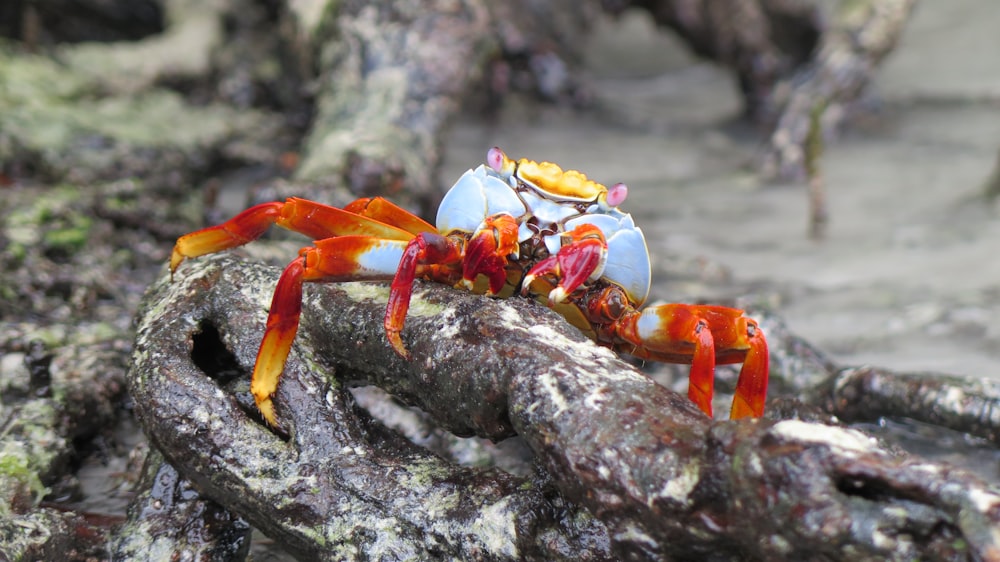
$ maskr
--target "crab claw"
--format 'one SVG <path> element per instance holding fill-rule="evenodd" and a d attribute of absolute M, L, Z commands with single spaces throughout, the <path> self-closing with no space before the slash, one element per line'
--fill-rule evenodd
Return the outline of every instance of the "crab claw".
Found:
<path fill-rule="evenodd" d="M 499 293 L 504 286 L 507 278 L 506 267 L 509 255 L 517 258 L 519 254 L 518 225 L 515 219 L 509 214 L 499 214 L 486 218 L 467 243 L 463 265 L 462 283 L 471 290 L 478 275 L 483 274 L 488 280 L 488 294 L 493 295 Z"/>
<path fill-rule="evenodd" d="M 566 241 L 557 253 L 535 264 L 522 281 L 521 295 L 526 295 L 535 279 L 542 276 L 554 276 L 558 282 L 548 295 L 549 303 L 553 305 L 565 301 L 568 296 L 585 282 L 599 278 L 603 274 L 607 251 L 607 243 L 601 230 L 593 224 L 583 224 L 564 234 Z"/>

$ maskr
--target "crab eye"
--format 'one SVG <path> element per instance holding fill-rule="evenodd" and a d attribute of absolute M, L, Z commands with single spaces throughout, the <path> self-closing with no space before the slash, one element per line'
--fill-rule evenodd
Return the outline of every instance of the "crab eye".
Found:
<path fill-rule="evenodd" d="M 593 318 L 598 319 L 602 322 L 614 322 L 619 320 L 624 314 L 628 308 L 628 303 L 627 299 L 619 288 L 615 287 L 608 287 L 603 290 L 597 298 L 591 299 L 588 305 L 589 311 Z"/>
<path fill-rule="evenodd" d="M 607 198 L 606 198 L 608 205 L 615 208 L 625 201 L 628 191 L 626 184 L 622 183 L 616 183 L 608 189 Z"/>
<path fill-rule="evenodd" d="M 627 301 L 620 292 L 616 291 L 612 295 L 613 297 L 607 302 L 607 309 L 609 317 L 617 320 L 623 315 L 627 308 Z"/>
<path fill-rule="evenodd" d="M 506 161 L 506 156 L 500 147 L 493 147 L 488 150 L 487 155 L 486 162 L 488 166 L 498 172 L 502 172 L 505 159 Z"/>

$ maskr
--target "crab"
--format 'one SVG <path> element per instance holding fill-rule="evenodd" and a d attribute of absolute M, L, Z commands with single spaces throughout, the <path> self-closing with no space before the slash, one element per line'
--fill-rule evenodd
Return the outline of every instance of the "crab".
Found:
<path fill-rule="evenodd" d="M 627 187 L 620 183 L 607 187 L 574 170 L 563 170 L 554 163 L 511 159 L 496 146 L 487 152 L 486 163 L 462 175 L 440 202 L 435 226 L 381 197 L 359 199 L 341 209 L 300 198 L 257 205 L 222 223 L 179 237 L 171 255 L 170 270 L 172 275 L 184 260 L 244 245 L 262 236 L 274 224 L 314 239 L 284 270 L 277 283 L 251 380 L 251 391 L 264 420 L 276 427 L 278 418 L 272 401 L 299 325 L 304 282 L 392 281 L 383 324 L 389 345 L 402 357 L 409 358 L 402 333 L 415 279 L 423 278 L 496 296 L 527 295 L 546 303 L 600 344 L 642 359 L 691 365 L 688 397 L 711 418 L 715 365 L 742 363 L 729 418 L 762 417 L 768 378 L 768 349 L 761 327 L 739 309 L 713 305 L 659 304 L 642 308 L 650 289 L 651 269 L 646 241 L 630 215 L 617 208 L 626 200 Z"/>

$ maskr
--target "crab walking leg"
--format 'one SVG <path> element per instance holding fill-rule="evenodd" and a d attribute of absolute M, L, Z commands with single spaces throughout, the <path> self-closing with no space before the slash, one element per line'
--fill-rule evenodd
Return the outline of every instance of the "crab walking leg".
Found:
<path fill-rule="evenodd" d="M 277 420 L 272 399 L 299 326 L 303 285 L 304 259 L 300 257 L 289 264 L 280 277 L 273 296 L 264 335 L 256 359 L 251 381 L 251 393 L 260 412 L 270 426 L 277 426 Z"/>
<path fill-rule="evenodd" d="M 403 229 L 415 235 L 424 232 L 438 232 L 434 226 L 408 211 L 381 197 L 358 199 L 344 207 L 346 211 Z"/>
<path fill-rule="evenodd" d="M 415 233 L 360 214 L 300 198 L 292 197 L 283 202 L 271 202 L 258 205 L 244 211 L 222 224 L 205 228 L 183 236 L 178 239 L 173 250 L 170 266 L 171 272 L 175 271 L 183 260 L 240 246 L 257 239 L 264 234 L 272 224 L 306 235 L 315 240 L 319 240 L 342 235 L 365 235 L 394 240 L 409 240 Z M 418 227 L 420 222 L 429 227 L 424 221 L 396 206 L 389 204 L 396 209 L 390 215 L 403 222 L 406 228 Z"/>
<path fill-rule="evenodd" d="M 459 242 L 436 233 L 421 233 L 408 242 L 399 260 L 390 288 L 389 300 L 383 322 L 387 338 L 394 350 L 402 357 L 409 358 L 409 354 L 404 345 L 400 336 L 412 294 L 413 284 L 421 267 L 427 265 L 442 265 L 459 264 L 462 259 L 462 246 Z"/>
<path fill-rule="evenodd" d="M 382 239 L 369 236 L 342 236 L 317 241 L 315 246 L 302 249 L 299 257 L 290 263 L 279 278 L 272 300 L 265 331 L 257 356 L 251 382 L 251 391 L 259 410 L 270 425 L 277 425 L 272 396 L 276 390 L 300 322 L 304 282 L 332 282 L 392 279 L 407 243 L 403 241 Z"/>
<path fill-rule="evenodd" d="M 691 363 L 689 398 L 707 415 L 712 416 L 711 400 L 714 392 L 714 365 L 743 362 L 730 415 L 732 419 L 744 417 L 760 417 L 763 413 L 767 386 L 769 362 L 766 341 L 761 330 L 754 320 L 745 317 L 742 310 L 718 306 L 674 304 L 665 304 L 647 308 L 642 311 L 626 311 L 614 326 L 618 336 L 636 348 L 628 351 L 639 357 L 674 363 Z"/>
<path fill-rule="evenodd" d="M 689 376 L 689 398 L 709 417 L 713 416 L 712 399 L 714 392 L 714 371 L 716 360 L 715 338 L 707 322 L 688 305 L 674 304 L 665 304 L 638 311 L 626 312 L 619 322 L 618 331 L 622 338 L 636 347 L 631 352 L 636 356 L 674 363 L 690 363 L 692 367 Z"/>
<path fill-rule="evenodd" d="M 524 278 L 521 291 L 522 295 L 526 295 L 532 283 L 537 277 L 550 275 L 558 279 L 556 287 L 549 292 L 548 299 L 550 304 L 557 304 L 563 302 L 567 296 L 588 280 L 599 278 L 603 273 L 607 252 L 607 242 L 601 230 L 592 224 L 582 224 L 564 235 L 570 238 L 570 242 L 560 248 L 556 255 L 551 256 L 535 264 Z"/>
<path fill-rule="evenodd" d="M 191 258 L 243 245 L 260 237 L 280 217 L 282 204 L 274 202 L 255 206 L 240 213 L 225 223 L 196 231 L 179 237 L 173 249 L 170 264 L 170 270 L 172 274 L 184 259 Z"/>
<path fill-rule="evenodd" d="M 756 322 L 746 318 L 748 338 L 750 347 L 743 359 L 743 366 L 740 373 L 730 414 L 730 419 L 736 419 L 746 417 L 761 417 L 764 413 L 769 373 L 769 353 L 764 335 Z"/>

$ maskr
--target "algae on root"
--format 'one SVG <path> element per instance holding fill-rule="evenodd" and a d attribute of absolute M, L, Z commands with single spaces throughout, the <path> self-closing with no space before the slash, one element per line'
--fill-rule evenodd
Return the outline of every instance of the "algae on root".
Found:
<path fill-rule="evenodd" d="M 163 88 L 153 88 L 125 96 L 106 95 L 99 83 L 52 59 L 0 48 L 0 145 L 0 160 L 9 163 L 27 163 L 29 168 L 56 179 L 82 183 L 139 175 L 164 165 L 155 154 L 178 153 L 184 161 L 207 163 L 203 153 L 221 147 L 237 138 L 253 138 L 263 130 L 262 138 L 272 137 L 279 123 L 277 118 L 264 112 L 220 104 L 192 105 L 176 92 Z"/>
<path fill-rule="evenodd" d="M 12 510 L 22 510 L 26 508 L 34 507 L 48 490 L 41 480 L 36 469 L 29 460 L 25 450 L 12 441 L 5 441 L 0 452 L 0 506 L 0 518 L 10 515 Z"/>

